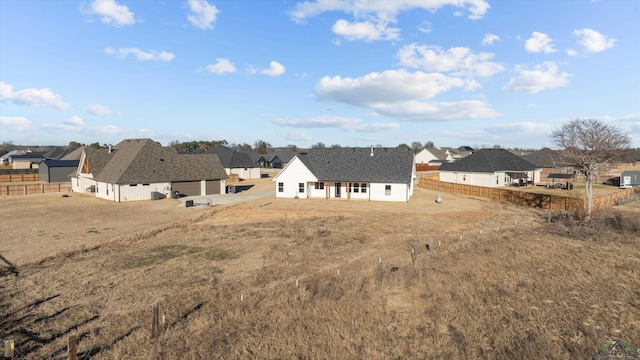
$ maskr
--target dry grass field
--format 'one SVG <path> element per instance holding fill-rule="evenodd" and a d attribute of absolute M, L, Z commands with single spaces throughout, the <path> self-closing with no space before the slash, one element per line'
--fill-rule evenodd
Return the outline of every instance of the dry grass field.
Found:
<path fill-rule="evenodd" d="M 116 204 L 77 193 L 65 198 L 58 194 L 0 198 L 0 338 L 15 338 L 17 359 L 66 359 L 67 337 L 77 335 L 80 359 L 233 359 L 237 358 L 368 359 L 406 358 L 497 359 L 533 358 L 560 359 L 591 358 L 594 350 L 615 339 L 640 347 L 640 201 L 601 215 L 604 226 L 574 231 L 570 221 L 548 223 L 548 212 L 444 193 L 442 204 L 435 203 L 436 192 L 418 188 L 409 204 L 337 200 L 301 200 L 268 198 L 227 206 L 183 208 L 173 199 Z M 157 338 L 150 338 L 152 306 L 159 303 L 164 329 Z M 261 179 L 251 191 L 271 188 L 270 179 Z"/>

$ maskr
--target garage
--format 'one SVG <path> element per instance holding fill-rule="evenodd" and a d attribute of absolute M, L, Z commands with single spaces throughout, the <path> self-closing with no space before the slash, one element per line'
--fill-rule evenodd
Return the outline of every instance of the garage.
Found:
<path fill-rule="evenodd" d="M 175 182 L 171 183 L 172 191 L 178 191 L 180 195 L 191 196 L 197 196 L 201 195 L 201 181 L 185 181 L 183 182 Z"/>
<path fill-rule="evenodd" d="M 209 195 L 216 194 L 220 194 L 221 192 L 220 180 L 207 180 L 206 183 L 206 194 Z"/>

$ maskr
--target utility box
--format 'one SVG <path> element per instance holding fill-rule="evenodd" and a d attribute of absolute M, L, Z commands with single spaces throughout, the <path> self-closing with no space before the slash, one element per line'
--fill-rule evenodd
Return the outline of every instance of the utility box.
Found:
<path fill-rule="evenodd" d="M 194 204 L 193 200 L 186 200 L 185 203 L 185 207 L 190 207 L 194 206 Z"/>

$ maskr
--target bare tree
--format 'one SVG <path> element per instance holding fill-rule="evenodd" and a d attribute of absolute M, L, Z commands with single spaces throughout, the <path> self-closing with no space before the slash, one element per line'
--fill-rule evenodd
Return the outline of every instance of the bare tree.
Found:
<path fill-rule="evenodd" d="M 411 147 L 414 153 L 418 153 L 423 147 L 422 143 L 418 141 L 415 141 L 411 143 Z"/>
<path fill-rule="evenodd" d="M 326 145 L 324 143 L 320 142 L 316 143 L 318 144 L 314 144 L 310 147 L 313 149 L 322 149 L 326 148 Z"/>
<path fill-rule="evenodd" d="M 587 216 L 591 218 L 593 207 L 593 184 L 597 177 L 598 171 L 622 156 L 629 149 L 630 137 L 619 128 L 596 119 L 575 119 L 554 130 L 551 135 L 551 139 L 554 144 L 564 149 L 567 165 L 573 167 L 575 172 L 583 175 L 586 179 L 585 188 L 587 203 Z"/>
<path fill-rule="evenodd" d="M 264 155 L 268 153 L 272 150 L 272 146 L 269 143 L 262 140 L 256 140 L 254 144 L 254 151 L 261 155 Z"/>

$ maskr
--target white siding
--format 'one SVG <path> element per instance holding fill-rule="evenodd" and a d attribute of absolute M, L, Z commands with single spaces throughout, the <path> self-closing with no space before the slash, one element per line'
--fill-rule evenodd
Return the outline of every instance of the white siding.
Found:
<path fill-rule="evenodd" d="M 408 184 L 386 183 L 372 183 L 369 190 L 370 192 L 370 200 L 379 201 L 408 201 L 410 196 L 410 189 Z M 391 186 L 391 190 L 389 195 L 386 195 L 386 186 Z"/>
<path fill-rule="evenodd" d="M 461 184 L 495 188 L 496 187 L 503 187 L 508 185 L 513 182 L 517 183 L 517 178 L 512 179 L 510 180 L 505 172 L 487 173 L 473 173 L 442 171 L 440 173 L 440 181 Z M 540 170 L 527 172 L 528 176 L 534 180 L 534 183 L 538 183 L 540 178 Z"/>
<path fill-rule="evenodd" d="M 258 167 L 256 168 L 238 168 L 226 169 L 228 176 L 230 173 L 234 174 L 238 174 L 241 179 L 260 179 L 261 177 L 260 168 Z"/>
<path fill-rule="evenodd" d="M 315 187 L 315 182 L 310 182 L 308 185 L 308 197 L 315 198 L 326 198 L 328 184 L 325 184 L 323 181 L 322 184 L 324 184 L 324 188 L 316 190 Z"/>
<path fill-rule="evenodd" d="M 432 154 L 427 149 L 423 149 L 415 155 L 415 163 L 420 164 L 427 164 L 431 161 L 434 160 L 438 160 L 437 157 Z"/>
<path fill-rule="evenodd" d="M 273 180 L 275 187 L 275 196 L 278 198 L 293 198 L 297 196 L 300 198 L 307 198 L 309 193 L 307 190 L 309 189 L 308 183 L 318 181 L 315 177 L 303 163 L 296 157 L 294 157 L 283 170 L 279 172 Z M 299 193 L 299 183 L 304 183 L 304 193 Z M 279 192 L 279 184 L 283 182 L 283 192 Z"/>

